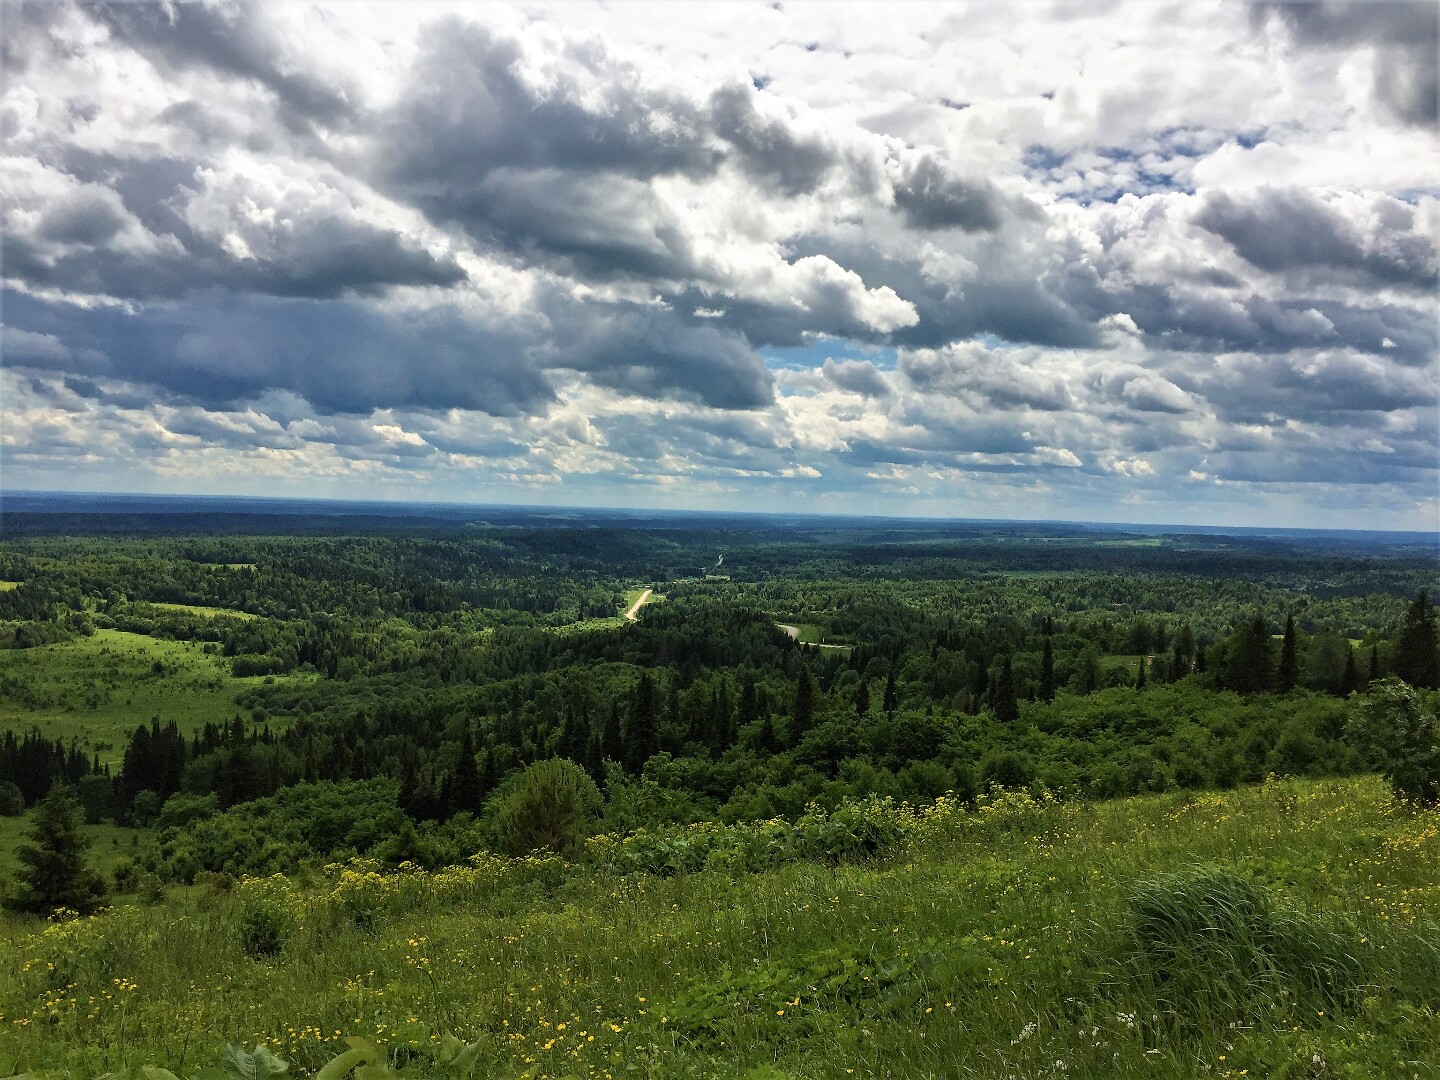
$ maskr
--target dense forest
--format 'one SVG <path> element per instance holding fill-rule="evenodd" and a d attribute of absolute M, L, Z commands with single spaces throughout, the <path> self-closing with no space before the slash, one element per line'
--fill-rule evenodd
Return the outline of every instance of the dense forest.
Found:
<path fill-rule="evenodd" d="M 873 794 L 916 802 L 1026 786 L 1080 799 L 1237 785 L 1273 774 L 1322 777 L 1374 770 L 1374 750 L 1355 737 L 1347 699 L 1392 676 L 1424 692 L 1437 687 L 1435 553 L 1417 540 L 1132 533 L 1076 527 L 734 519 L 629 524 L 605 520 L 487 523 L 259 519 L 216 536 L 200 514 L 187 535 L 172 520 L 26 514 L 0 547 L 0 685 L 0 809 L 35 806 L 57 782 L 72 787 L 88 819 L 152 827 L 132 866 L 163 880 L 190 881 L 202 873 L 259 873 L 358 852 L 435 866 L 499 842 L 495 816 L 527 765 L 567 758 L 595 784 L 609 828 L 786 818 Z M 163 689 L 193 670 L 207 707 L 175 716 Z M 122 727 L 135 682 L 157 679 L 152 715 Z M 121 644 L 142 641 L 167 648 L 145 667 L 120 668 Z M 364 809 L 361 828 L 307 828 L 342 806 Z"/>

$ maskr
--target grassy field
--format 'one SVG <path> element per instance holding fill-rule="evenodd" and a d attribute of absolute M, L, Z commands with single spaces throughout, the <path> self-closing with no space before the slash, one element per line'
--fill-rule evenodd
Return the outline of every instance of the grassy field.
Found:
<path fill-rule="evenodd" d="M 0 926 L 0 1070 L 92 1076 L 127 1065 L 163 1064 L 188 1077 L 226 1041 L 268 1044 L 302 1076 L 343 1050 L 345 1036 L 377 1037 L 406 1075 L 444 1077 L 432 1054 L 442 1031 L 479 1043 L 475 1077 L 935 1078 L 940 1077 L 1252 1077 L 1440 1077 L 1440 815 L 1398 807 L 1377 779 L 1329 782 L 1278 782 L 1222 794 L 1175 794 L 1088 806 L 1004 799 L 983 812 L 933 811 L 906 845 L 869 864 L 795 863 L 752 875 L 723 866 L 669 877 L 492 857 L 438 875 L 352 873 L 301 884 L 275 879 L 247 883 L 228 895 L 193 888 L 154 908 L 131 904 L 110 915 L 47 929 L 17 920 Z M 242 942 L 268 926 L 274 956 L 250 960 Z"/>
<path fill-rule="evenodd" d="M 147 602 L 148 606 L 159 609 L 184 612 L 209 617 L 230 617 L 248 620 L 256 618 L 253 614 L 242 611 L 208 606 L 161 602 Z"/>
<path fill-rule="evenodd" d="M 0 580 L 0 592 L 13 590 L 18 588 L 21 583 L 16 581 Z"/>
<path fill-rule="evenodd" d="M 87 752 L 99 752 L 102 761 L 118 762 L 133 728 L 158 715 L 165 723 L 173 719 L 187 734 L 210 722 L 224 722 L 236 714 L 235 694 L 263 678 L 234 679 L 224 658 L 204 652 L 202 643 L 163 640 L 120 631 L 100 630 L 90 637 L 23 650 L 0 651 L 0 727 L 23 731 L 37 725 L 48 737 L 76 738 Z"/>

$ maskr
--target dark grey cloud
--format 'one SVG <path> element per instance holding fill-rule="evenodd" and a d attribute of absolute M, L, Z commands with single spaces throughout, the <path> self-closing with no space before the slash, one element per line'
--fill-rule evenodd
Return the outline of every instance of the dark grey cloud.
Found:
<path fill-rule="evenodd" d="M 1394 199 L 1377 200 L 1378 234 L 1368 239 L 1354 222 L 1307 190 L 1296 188 L 1263 188 L 1251 195 L 1236 196 L 1222 190 L 1207 193 L 1193 219 L 1199 226 L 1225 239 L 1249 263 L 1272 273 L 1303 269 L 1326 275 L 1364 275 L 1379 284 L 1433 291 L 1437 280 L 1437 256 L 1433 241 L 1414 227 L 1414 209 Z"/>
<path fill-rule="evenodd" d="M 113 40 L 133 48 L 164 69 L 171 71 L 206 69 L 263 86 L 273 94 L 288 122 L 335 125 L 349 119 L 356 106 L 351 90 L 315 76 L 307 65 L 307 58 L 291 50 L 269 20 L 265 6 L 252 0 L 190 0 L 182 3 L 164 4 L 113 2 L 96 4 L 86 8 L 93 18 L 108 29 Z"/>
<path fill-rule="evenodd" d="M 863 360 L 842 360 L 826 359 L 822 367 L 823 376 L 838 388 L 867 397 L 880 398 L 890 396 L 890 387 L 873 363 Z"/>
<path fill-rule="evenodd" d="M 1293 41 L 1304 48 L 1351 49 L 1357 46 L 1371 46 L 1375 50 L 1372 62 L 1373 97 L 1396 118 L 1411 125 L 1435 125 L 1437 118 L 1437 65 L 1440 61 L 1440 6 L 1429 0 L 1318 0 L 1314 2 L 1257 3 L 1252 7 L 1258 21 L 1273 17 L 1286 27 Z"/>
<path fill-rule="evenodd" d="M 547 366 L 571 368 L 585 372 L 598 384 L 645 397 L 679 397 L 722 409 L 751 409 L 768 405 L 774 398 L 773 379 L 765 363 L 743 339 L 710 326 L 684 322 L 670 312 L 647 306 L 620 304 L 563 308 L 550 315 L 554 337 L 542 348 Z"/>
<path fill-rule="evenodd" d="M 1001 227 L 1003 199 L 993 184 L 982 180 L 967 180 L 952 176 L 933 155 L 925 154 L 906 167 L 903 175 L 894 185 L 894 202 L 909 226 L 924 230 L 957 228 L 970 232 L 995 230 Z"/>
<path fill-rule="evenodd" d="M 1107 312 L 1092 316 L 1083 313 L 1048 282 L 1037 279 L 1034 266 L 1018 265 L 1011 251 L 1000 248 L 982 255 L 986 263 L 985 273 L 962 284 L 930 276 L 917 259 L 891 255 L 864 241 L 826 236 L 805 236 L 791 244 L 794 255 L 824 254 L 858 274 L 870 288 L 888 287 L 913 305 L 919 317 L 917 323 L 882 335 L 860 329 L 853 336 L 862 341 L 884 341 L 908 348 L 935 348 L 989 333 L 1004 340 L 1066 348 L 1087 347 L 1101 341 L 1094 323 Z M 774 341 L 778 345 L 799 344 L 795 341 Z"/>
<path fill-rule="evenodd" d="M 1359 358 L 1342 353 L 1307 353 L 1281 357 L 1238 356 L 1199 373 L 1193 381 L 1221 419 L 1251 424 L 1279 416 L 1319 425 L 1370 424 L 1381 414 L 1410 409 L 1432 407 L 1440 393 L 1434 372 L 1402 368 L 1379 360 Z"/>
<path fill-rule="evenodd" d="M 466 408 L 501 415 L 535 412 L 554 398 L 549 382 L 533 363 L 522 362 L 528 342 L 519 335 L 476 324 L 451 311 L 426 312 L 395 320 L 357 300 L 307 301 L 216 293 L 191 296 L 184 305 L 149 305 L 132 312 L 109 307 L 84 310 L 10 293 L 5 294 L 6 320 L 28 332 L 52 335 L 73 351 L 88 348 L 108 358 L 98 374 L 154 388 L 157 399 L 229 408 L 270 390 L 289 390 L 326 412 L 364 412 L 383 407 Z"/>
<path fill-rule="evenodd" d="M 547 58 L 545 85 L 526 69 L 523 44 L 495 28 L 447 17 L 430 28 L 401 99 L 378 126 L 376 171 L 378 181 L 440 222 L 461 224 L 474 238 L 532 258 L 558 257 L 562 269 L 600 277 L 657 274 L 673 277 L 699 273 L 686 253 L 683 230 L 657 202 L 648 182 L 667 174 L 706 179 L 729 164 L 783 196 L 814 190 L 839 168 L 864 183 L 866 172 L 827 140 L 759 107 L 757 90 L 748 85 L 720 86 L 703 101 L 648 84 L 641 72 L 592 39 L 564 39 Z"/>
<path fill-rule="evenodd" d="M 324 199 L 270 207 L 269 223 L 258 227 L 256 249 L 238 252 L 213 235 L 200 232 L 185 218 L 185 203 L 207 197 L 199 173 L 203 163 L 164 158 L 131 160 L 77 152 L 58 155 L 57 166 L 84 183 L 31 194 L 34 214 L 7 220 L 4 276 L 32 287 L 132 300 L 174 299 L 205 288 L 311 298 L 377 294 L 397 285 L 452 286 L 464 280 L 465 273 L 449 254 L 434 254 L 395 229 L 373 224 L 352 207 L 345 211 Z M 242 217 L 223 191 L 214 196 L 222 213 Z"/>
<path fill-rule="evenodd" d="M 226 409 L 271 391 L 290 391 L 324 411 L 362 413 L 381 408 L 470 409 L 497 415 L 536 414 L 556 399 L 547 371 L 574 368 L 600 384 L 648 397 L 687 399 L 718 409 L 753 409 L 773 401 L 773 380 L 763 361 L 739 338 L 705 326 L 687 325 L 668 311 L 631 304 L 579 304 L 557 291 L 538 296 L 541 318 L 525 322 L 483 322 L 448 307 L 393 316 L 358 300 L 312 301 L 214 292 L 190 297 L 184 305 L 149 305 L 132 312 L 111 308 L 83 310 L 7 292 L 7 338 L 23 345 L 7 361 L 54 370 L 77 370 L 78 354 L 94 357 L 87 371 L 154 388 L 157 399 Z"/>
<path fill-rule="evenodd" d="M 978 349 L 963 349 L 953 353 L 928 351 L 907 353 L 901 356 L 900 368 L 911 384 L 922 392 L 963 398 L 977 407 L 1003 410 L 1023 408 L 1054 412 L 1074 407 L 1075 400 L 1066 384 L 1053 376 L 1032 370 L 1024 361 L 1004 353 L 991 353 Z"/>

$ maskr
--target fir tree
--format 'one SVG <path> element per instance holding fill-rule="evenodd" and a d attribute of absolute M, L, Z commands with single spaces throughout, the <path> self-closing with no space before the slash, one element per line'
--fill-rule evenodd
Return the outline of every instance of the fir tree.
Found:
<path fill-rule="evenodd" d="M 792 713 L 791 740 L 792 745 L 798 743 L 803 734 L 813 726 L 815 683 L 808 667 L 802 664 L 797 674 L 794 697 L 794 705 Z"/>
<path fill-rule="evenodd" d="M 868 682 L 862 678 L 857 687 L 854 698 L 854 702 L 857 714 L 863 718 L 869 714 L 871 706 L 871 700 Z"/>
<path fill-rule="evenodd" d="M 1378 644 L 1372 643 L 1369 659 L 1368 678 L 1368 682 L 1374 682 L 1380 678 L 1380 661 L 1378 651 Z"/>
<path fill-rule="evenodd" d="M 1262 692 L 1270 687 L 1273 677 L 1272 642 L 1262 616 L 1257 614 L 1247 623 L 1242 625 L 1232 637 L 1224 674 L 1226 688 L 1243 693 Z"/>
<path fill-rule="evenodd" d="M 476 814 L 480 811 L 483 797 L 480 775 L 476 763 L 476 749 L 468 723 L 462 739 L 457 765 L 446 785 L 444 799 L 448 812 L 452 814 L 462 812 Z"/>
<path fill-rule="evenodd" d="M 632 695 L 627 727 L 624 740 L 624 762 L 628 771 L 638 775 L 643 769 L 645 763 L 657 751 L 657 714 L 654 685 L 649 670 L 644 670 L 635 685 Z"/>
<path fill-rule="evenodd" d="M 1146 678 L 1147 658 L 1142 655 L 1139 659 L 1138 671 L 1135 686 L 1137 691 L 1145 689 L 1146 683 Z"/>
<path fill-rule="evenodd" d="M 1282 692 L 1289 692 L 1295 689 L 1298 679 L 1298 666 L 1296 632 L 1293 616 L 1289 616 L 1286 621 L 1277 676 L 1278 689 Z"/>
<path fill-rule="evenodd" d="M 1203 641 L 1196 644 L 1195 655 L 1194 672 L 1197 674 L 1204 674 L 1207 668 L 1206 651 Z"/>
<path fill-rule="evenodd" d="M 1436 609 L 1423 590 L 1409 608 L 1396 642 L 1393 673 L 1411 685 L 1420 688 L 1433 689 L 1440 685 L 1440 656 L 1437 652 Z"/>
<path fill-rule="evenodd" d="M 21 867 L 16 876 L 16 887 L 6 904 L 17 910 L 46 916 L 61 908 L 87 915 L 104 905 L 106 890 L 100 875 L 86 864 L 85 854 L 88 844 L 81 832 L 82 811 L 70 790 L 57 785 L 38 805 L 27 835 L 32 842 L 19 848 L 15 856 Z"/>
<path fill-rule="evenodd" d="M 624 746 L 622 737 L 618 703 L 612 701 L 602 730 L 600 742 L 600 752 L 602 759 L 621 763 L 624 759 Z"/>
<path fill-rule="evenodd" d="M 893 716 L 898 706 L 898 697 L 893 663 L 887 677 L 883 697 L 883 708 L 887 716 Z"/>
<path fill-rule="evenodd" d="M 1018 720 L 1019 712 L 1014 686 L 1013 674 L 1010 656 L 1007 654 L 1003 660 L 1000 673 L 994 682 L 992 689 L 991 707 L 997 719 L 1003 723 L 1012 723 Z"/>
<path fill-rule="evenodd" d="M 1346 662 L 1340 688 L 1340 696 L 1348 697 L 1359 689 L 1359 681 L 1353 647 L 1347 650 Z"/>
<path fill-rule="evenodd" d="M 1039 693 L 1040 700 L 1048 703 L 1054 700 L 1055 692 L 1054 659 L 1051 638 L 1047 635 L 1044 639 L 1041 661 L 1041 667 Z M 1050 621 L 1047 616 L 1046 621 L 1047 627 Z"/>

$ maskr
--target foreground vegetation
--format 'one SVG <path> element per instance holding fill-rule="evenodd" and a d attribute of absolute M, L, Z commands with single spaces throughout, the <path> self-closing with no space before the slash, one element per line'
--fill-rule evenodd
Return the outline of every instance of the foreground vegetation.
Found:
<path fill-rule="evenodd" d="M 672 872 L 685 831 L 593 842 L 576 858 L 482 856 L 457 869 L 383 874 L 363 862 L 299 877 L 248 879 L 227 892 L 195 887 L 77 922 L 10 921 L 0 953 L 0 1069 L 82 1077 L 148 1064 L 189 1075 L 231 1043 L 270 1048 L 299 1076 L 339 1055 L 354 1036 L 378 1042 L 391 1066 L 410 1076 L 446 1076 L 445 1035 L 473 1044 L 474 1076 L 916 1077 L 945 1076 L 1440 1076 L 1440 816 L 1397 803 L 1379 779 L 1271 782 L 1226 793 L 1177 793 L 1089 805 L 1004 794 L 968 812 L 949 801 L 919 812 L 873 802 L 819 840 L 796 843 L 799 826 L 768 825 L 776 853 L 756 872 L 718 856 L 696 870 Z"/>

